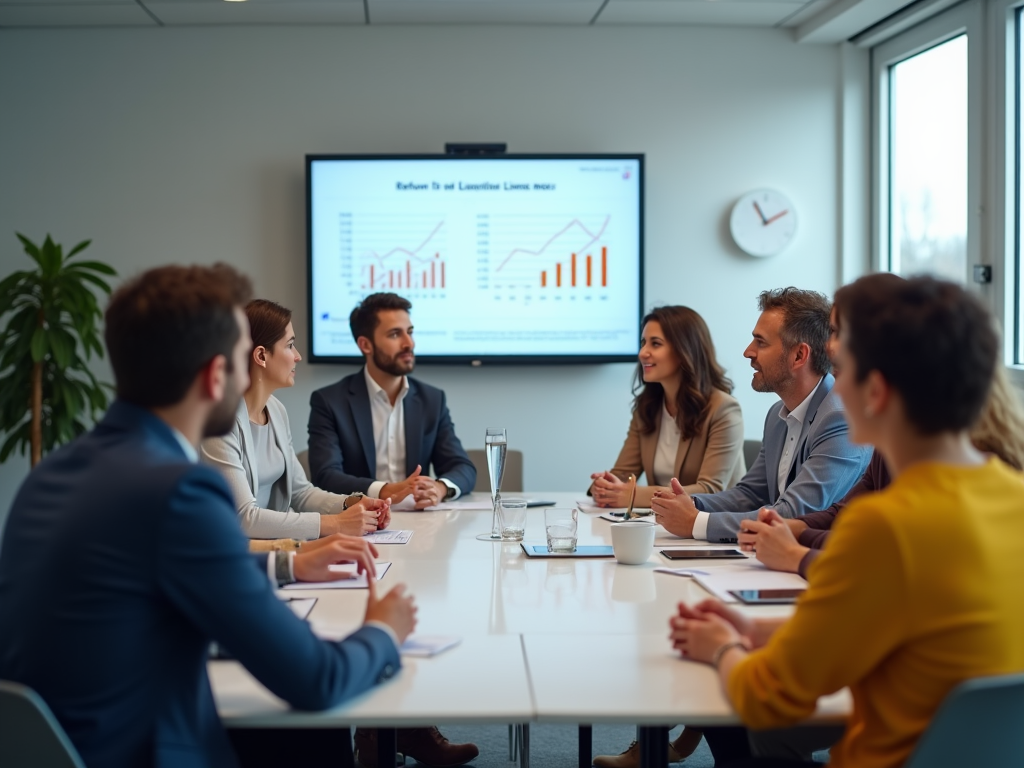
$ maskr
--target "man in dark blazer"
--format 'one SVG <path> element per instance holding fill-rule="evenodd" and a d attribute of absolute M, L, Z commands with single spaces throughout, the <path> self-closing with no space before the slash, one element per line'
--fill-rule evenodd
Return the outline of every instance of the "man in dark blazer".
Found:
<path fill-rule="evenodd" d="M 415 607 L 399 586 L 380 599 L 371 588 L 364 626 L 341 642 L 323 642 L 274 595 L 274 585 L 297 580 L 327 580 L 329 563 L 353 561 L 372 574 L 374 549 L 359 539 L 332 537 L 311 552 L 250 555 L 227 484 L 216 470 L 196 463 L 199 440 L 227 431 L 248 380 L 246 358 L 251 343 L 242 307 L 251 291 L 248 280 L 226 265 L 210 267 L 166 267 L 149 271 L 116 291 L 106 313 L 106 340 L 119 397 L 95 429 L 46 458 L 26 479 L 11 508 L 0 556 L 0 678 L 26 684 L 42 694 L 89 768 L 126 768 L 130 766 L 234 766 L 237 758 L 218 719 L 207 673 L 207 651 L 212 640 L 228 650 L 268 689 L 295 707 L 311 710 L 330 708 L 396 674 L 401 666 L 397 646 L 415 626 Z M 290 740 L 290 752 L 302 762 L 304 746 Z"/>
<path fill-rule="evenodd" d="M 389 498 L 395 504 L 411 496 L 417 508 L 424 508 L 471 491 L 476 483 L 476 471 L 455 433 L 443 391 L 408 376 L 414 369 L 415 359 L 409 301 L 393 293 L 376 293 L 365 298 L 350 314 L 351 331 L 366 361 L 364 369 L 312 394 L 309 422 L 309 464 L 314 485 L 339 494 L 363 493 L 376 498 Z M 426 476 L 432 464 L 437 480 Z"/>

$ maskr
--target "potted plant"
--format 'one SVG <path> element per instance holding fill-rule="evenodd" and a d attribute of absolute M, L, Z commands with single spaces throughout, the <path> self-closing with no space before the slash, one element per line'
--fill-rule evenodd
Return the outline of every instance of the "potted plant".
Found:
<path fill-rule="evenodd" d="M 0 434 L 6 436 L 0 449 L 0 463 L 16 449 L 29 449 L 33 468 L 45 453 L 83 433 L 87 429 L 86 417 L 93 421 L 107 408 L 109 384 L 100 384 L 87 365 L 93 354 L 104 356 L 97 325 L 102 317 L 95 290 L 109 296 L 111 289 L 102 276 L 116 276 L 115 269 L 101 262 L 75 259 L 92 241 L 83 241 L 66 253 L 48 235 L 40 247 L 18 233 L 26 254 L 35 262 L 35 268 L 16 272 L 0 280 L 0 321 L 7 320 L 0 333 Z"/>

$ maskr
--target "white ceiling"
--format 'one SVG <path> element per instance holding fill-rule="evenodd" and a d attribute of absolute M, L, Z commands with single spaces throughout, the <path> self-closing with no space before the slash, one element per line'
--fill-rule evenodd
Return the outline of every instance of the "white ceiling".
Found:
<path fill-rule="evenodd" d="M 718 25 L 795 28 L 797 38 L 815 42 L 833 42 L 846 39 L 865 28 L 865 19 L 877 21 L 905 6 L 909 0 L 248 0 L 239 3 L 222 0 L 0 0 L 0 28 L 39 27 L 253 25 L 307 25 L 470 24 L 595 25 Z"/>

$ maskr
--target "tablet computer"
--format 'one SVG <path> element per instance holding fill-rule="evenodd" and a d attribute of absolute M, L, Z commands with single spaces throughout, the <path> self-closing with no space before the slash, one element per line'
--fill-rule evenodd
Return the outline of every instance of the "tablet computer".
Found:
<path fill-rule="evenodd" d="M 688 548 L 686 549 L 679 549 L 661 550 L 660 554 L 671 560 L 690 559 L 748 559 L 741 551 L 734 549 L 704 549 Z"/>
<path fill-rule="evenodd" d="M 795 603 L 796 599 L 807 590 L 798 587 L 790 589 L 765 589 L 743 590 L 730 590 L 729 593 L 744 603 L 750 605 L 789 604 Z"/>
<path fill-rule="evenodd" d="M 523 542 L 521 546 L 527 556 L 533 558 L 610 558 L 615 556 L 611 545 L 593 545 L 587 546 L 579 545 L 571 552 L 551 552 L 545 544 L 530 544 Z"/>

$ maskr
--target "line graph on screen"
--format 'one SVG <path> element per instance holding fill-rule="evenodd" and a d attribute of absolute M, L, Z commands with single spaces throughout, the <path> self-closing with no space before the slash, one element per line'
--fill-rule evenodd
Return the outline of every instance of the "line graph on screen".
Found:
<path fill-rule="evenodd" d="M 342 213 L 339 217 L 339 236 L 342 275 L 347 281 L 350 290 L 365 294 L 377 291 L 395 291 L 403 294 L 440 295 L 448 286 L 448 224 L 444 214 L 360 214 Z"/>

